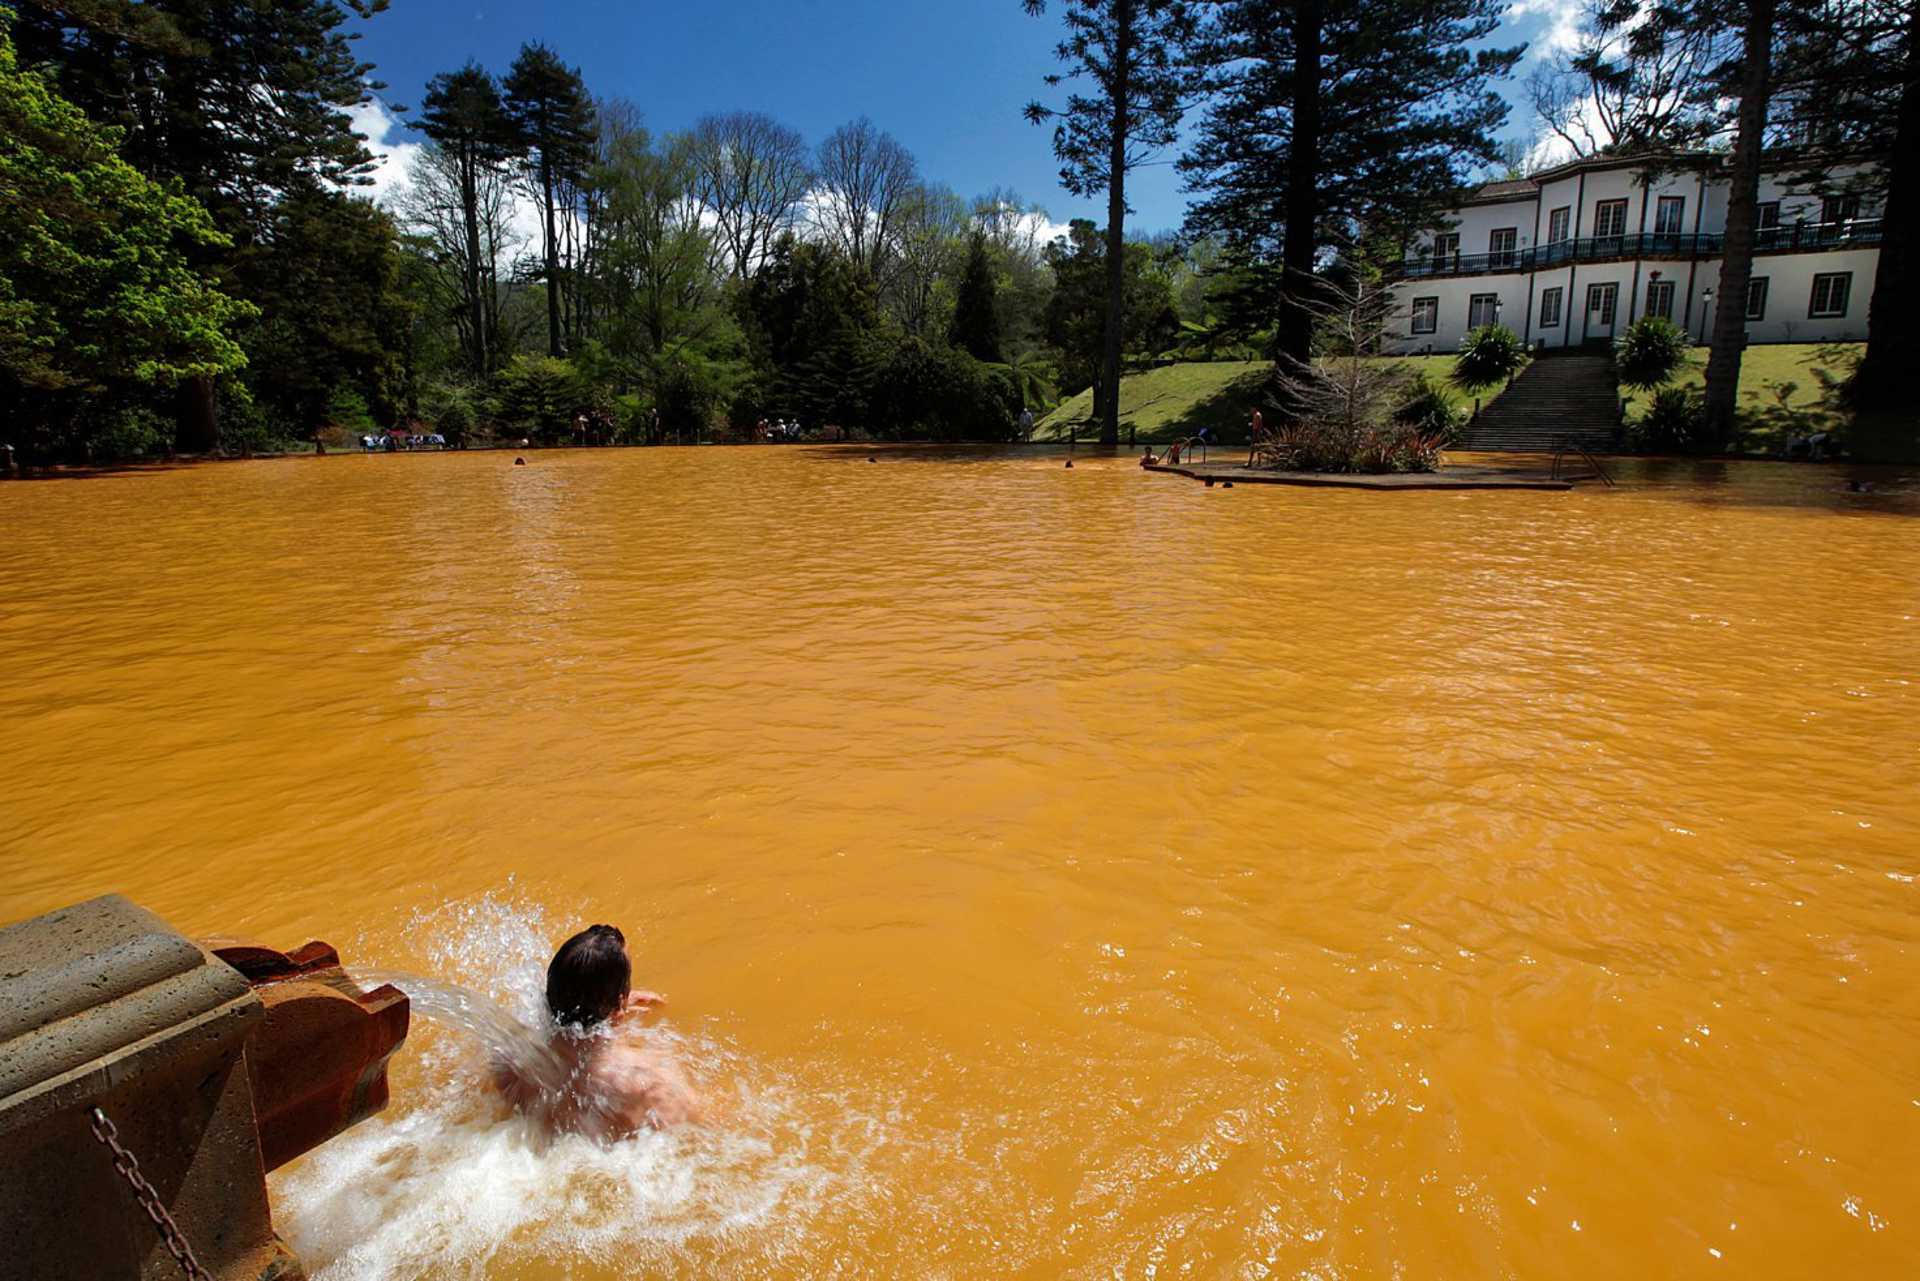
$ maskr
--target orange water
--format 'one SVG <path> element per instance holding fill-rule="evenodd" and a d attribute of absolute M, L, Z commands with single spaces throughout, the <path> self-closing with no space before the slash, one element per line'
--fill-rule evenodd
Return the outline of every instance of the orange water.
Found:
<path fill-rule="evenodd" d="M 280 1220 L 322 1275 L 568 1276 L 1912 1277 L 1920 1265 L 1920 477 L 1883 475 L 1861 496 L 1833 469 L 1756 464 L 1630 467 L 1618 492 L 1378 494 L 1202 487 L 1082 456 L 840 451 L 796 448 L 411 457 L 265 462 L 0 486 L 0 920 L 119 889 L 194 932 L 333 941 L 366 964 L 427 970 L 525 999 L 542 952 L 582 919 L 622 923 L 646 984 L 672 996 L 665 1032 L 735 1115 L 727 1132 L 541 1157 L 460 1106 L 470 1065 L 429 1027 L 403 1053 L 394 1112 L 340 1141 L 344 1155 L 276 1183 Z"/>

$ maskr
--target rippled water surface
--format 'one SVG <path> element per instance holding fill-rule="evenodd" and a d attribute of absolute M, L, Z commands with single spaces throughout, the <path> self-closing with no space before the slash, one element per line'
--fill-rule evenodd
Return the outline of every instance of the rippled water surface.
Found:
<path fill-rule="evenodd" d="M 440 975 L 534 1017 L 544 954 L 580 922 L 621 923 L 645 985 L 673 998 L 656 1035 L 722 1105 L 716 1126 L 600 1148 L 572 1139 L 540 1151 L 485 1099 L 477 1050 L 422 1024 L 396 1068 L 396 1107 L 276 1180 L 280 1224 L 323 1277 L 923 1276 L 1357 1278 L 1908 1277 L 1920 1262 L 1920 478 L 1882 473 L 1864 496 L 1829 468 L 1707 464 L 1630 467 L 1618 492 L 1373 494 L 1202 487 L 1083 457 L 1071 472 L 1053 455 L 787 449 L 404 457 L 264 462 L 0 486 L 0 919 L 119 889 L 194 932 L 333 941 L 361 964 Z"/>

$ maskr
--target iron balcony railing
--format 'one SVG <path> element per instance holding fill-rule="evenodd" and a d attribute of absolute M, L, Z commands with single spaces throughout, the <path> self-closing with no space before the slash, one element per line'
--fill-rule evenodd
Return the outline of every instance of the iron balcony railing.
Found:
<path fill-rule="evenodd" d="M 1670 234 L 1652 233 L 1570 239 L 1539 246 L 1472 255 L 1458 254 L 1409 258 L 1396 265 L 1395 279 L 1532 271 L 1566 264 L 1629 258 L 1687 259 L 1720 256 L 1726 237 L 1719 233 Z M 1802 223 L 1756 229 L 1755 250 L 1760 253 L 1876 246 L 1881 240 L 1881 219 L 1874 218 L 1825 223 Z"/>

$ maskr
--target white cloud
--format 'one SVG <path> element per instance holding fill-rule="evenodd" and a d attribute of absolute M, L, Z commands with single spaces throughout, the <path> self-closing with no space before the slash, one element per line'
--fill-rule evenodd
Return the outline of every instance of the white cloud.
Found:
<path fill-rule="evenodd" d="M 1577 46 L 1587 8 L 1586 0 L 1515 0 L 1507 12 L 1507 22 L 1536 17 L 1544 23 L 1541 29 L 1529 42 L 1528 61 L 1541 60 L 1570 51 Z"/>
<path fill-rule="evenodd" d="M 360 191 L 379 205 L 392 210 L 394 200 L 406 186 L 408 170 L 423 144 L 408 139 L 404 125 L 378 96 L 371 96 L 348 113 L 353 132 L 366 136 L 368 149 L 375 157 L 375 167 L 370 174 L 372 185 Z"/>

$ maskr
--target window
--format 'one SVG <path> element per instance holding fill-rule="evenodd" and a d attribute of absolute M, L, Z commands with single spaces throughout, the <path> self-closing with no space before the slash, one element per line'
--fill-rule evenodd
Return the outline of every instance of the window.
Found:
<path fill-rule="evenodd" d="M 1494 229 L 1490 234 L 1489 243 L 1490 267 L 1510 267 L 1514 265 L 1517 228 Z"/>
<path fill-rule="evenodd" d="M 1499 299 L 1497 294 L 1473 294 L 1470 299 L 1468 328 L 1473 329 L 1496 323 L 1498 319 Z"/>
<path fill-rule="evenodd" d="M 1780 201 L 1760 202 L 1757 206 L 1756 233 L 1756 245 L 1763 248 L 1777 245 L 1781 240 L 1780 211 Z"/>
<path fill-rule="evenodd" d="M 1559 286 L 1543 290 L 1541 297 L 1541 304 L 1539 324 L 1541 328 L 1558 327 L 1561 318 L 1563 291 Z"/>
<path fill-rule="evenodd" d="M 1674 282 L 1663 280 L 1649 281 L 1645 311 L 1645 316 L 1672 319 L 1675 288 Z"/>
<path fill-rule="evenodd" d="M 1436 233 L 1433 238 L 1433 251 L 1436 262 L 1444 262 L 1458 257 L 1460 240 L 1458 233 Z"/>
<path fill-rule="evenodd" d="M 1570 207 L 1562 207 L 1550 211 L 1549 220 L 1548 243 L 1558 243 L 1567 239 L 1569 234 L 1570 214 Z"/>
<path fill-rule="evenodd" d="M 1618 237 L 1624 234 L 1626 220 L 1627 200 L 1622 199 L 1600 201 L 1596 203 L 1594 234 L 1596 238 Z"/>
<path fill-rule="evenodd" d="M 1661 196 L 1657 200 L 1655 227 L 1655 234 L 1662 236 L 1679 236 L 1683 232 L 1685 197 Z"/>
<path fill-rule="evenodd" d="M 1859 218 L 1860 200 L 1859 195 L 1828 196 L 1822 203 L 1822 222 L 1828 224 L 1844 223 Z"/>
<path fill-rule="evenodd" d="M 1437 330 L 1437 320 L 1439 301 L 1438 296 L 1413 298 L 1411 308 L 1411 332 L 1416 335 L 1425 334 L 1434 334 Z"/>
<path fill-rule="evenodd" d="M 1768 289 L 1768 277 L 1753 277 L 1749 282 L 1746 319 L 1750 321 L 1760 321 L 1765 319 L 1765 315 Z"/>
<path fill-rule="evenodd" d="M 1809 318 L 1834 317 L 1844 317 L 1847 312 L 1850 291 L 1851 273 L 1823 273 L 1814 275 L 1809 312 Z"/>

